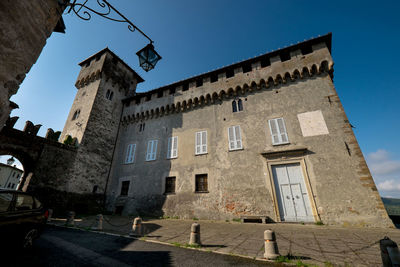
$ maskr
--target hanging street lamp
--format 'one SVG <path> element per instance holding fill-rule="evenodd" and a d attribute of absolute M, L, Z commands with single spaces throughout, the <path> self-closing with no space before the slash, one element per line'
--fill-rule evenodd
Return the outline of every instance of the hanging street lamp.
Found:
<path fill-rule="evenodd" d="M 90 0 L 83 0 L 80 3 L 79 0 L 58 0 L 60 4 L 65 8 L 69 7 L 67 13 L 74 12 L 80 19 L 87 20 L 91 20 L 91 13 L 97 14 L 102 17 L 116 22 L 127 23 L 128 25 L 128 29 L 132 32 L 137 31 L 143 35 L 144 37 L 148 39 L 150 43 L 136 53 L 139 58 L 139 63 L 142 68 L 147 72 L 153 69 L 161 58 L 161 57 L 155 50 L 153 45 L 154 41 L 136 26 L 128 19 L 116 9 L 106 0 L 96 0 L 98 5 L 101 7 L 101 11 L 97 11 L 85 4 Z M 110 15 L 112 11 L 116 13 L 119 17 L 113 17 Z"/>

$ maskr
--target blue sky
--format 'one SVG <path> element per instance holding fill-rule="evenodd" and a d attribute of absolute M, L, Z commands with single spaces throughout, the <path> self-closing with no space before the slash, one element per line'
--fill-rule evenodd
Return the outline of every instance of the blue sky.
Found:
<path fill-rule="evenodd" d="M 90 21 L 79 20 L 74 14 L 65 14 L 66 34 L 53 33 L 43 50 L 41 56 L 28 74 L 19 91 L 12 99 L 21 107 L 11 115 L 20 117 L 16 127 L 22 129 L 26 119 L 43 126 L 39 134 L 43 136 L 47 128 L 62 130 L 76 92 L 74 85 L 79 71 L 79 62 L 107 46 L 139 73 L 146 81 L 138 86 L 138 91 L 144 91 L 214 69 L 329 32 L 333 32 L 332 55 L 335 62 L 334 83 L 356 135 L 382 195 L 400 197 L 400 142 L 398 137 L 400 130 L 399 85 L 398 81 L 400 56 L 400 20 L 398 14 L 400 3 L 396 1 L 281 1 L 274 0 L 262 1 L 209 0 L 197 1 L 174 1 L 156 0 L 152 1 L 108 0 L 119 10 L 154 40 L 155 48 L 163 58 L 153 71 L 146 73 L 139 68 L 135 53 L 147 44 L 147 40 L 137 32 L 131 33 L 124 24 L 108 21 L 94 15 Z M 96 0 L 88 0 L 92 5 L 96 6 Z"/>

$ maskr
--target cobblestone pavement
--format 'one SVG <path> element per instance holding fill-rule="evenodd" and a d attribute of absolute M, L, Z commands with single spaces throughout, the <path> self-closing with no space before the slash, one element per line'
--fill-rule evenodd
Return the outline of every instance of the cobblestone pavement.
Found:
<path fill-rule="evenodd" d="M 295 263 L 299 260 L 304 263 L 320 266 L 382 266 L 379 244 L 379 240 L 386 236 L 398 243 L 400 242 L 400 230 L 394 229 L 364 228 L 345 228 L 321 225 L 282 224 L 265 224 L 232 222 L 206 221 L 197 221 L 201 226 L 201 235 L 202 249 L 219 253 L 231 254 L 260 259 L 263 258 L 264 248 L 263 232 L 268 229 L 274 230 L 276 234 L 280 255 L 292 255 L 298 258 L 291 261 Z M 153 241 L 181 245 L 188 244 L 192 220 L 158 219 L 144 219 L 143 224 L 145 231 L 145 235 L 141 240 Z M 118 216 L 110 216 L 104 215 L 103 231 L 127 236 L 131 230 L 133 218 Z M 75 220 L 75 227 L 86 229 L 96 226 L 96 216 L 90 216 Z M 53 219 L 51 223 L 58 225 L 65 225 L 65 219 Z"/>

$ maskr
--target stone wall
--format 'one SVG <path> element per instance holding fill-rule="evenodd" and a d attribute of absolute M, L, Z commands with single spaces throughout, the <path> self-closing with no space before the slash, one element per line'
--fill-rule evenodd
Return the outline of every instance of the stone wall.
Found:
<path fill-rule="evenodd" d="M 13 107 L 9 101 L 10 97 L 16 93 L 26 74 L 38 58 L 45 44 L 47 39 L 52 33 L 60 19 L 62 12 L 56 0 L 37 0 L 33 1 L 29 0 L 2 0 L 0 3 L 0 96 L 0 130 L 2 129 Z"/>

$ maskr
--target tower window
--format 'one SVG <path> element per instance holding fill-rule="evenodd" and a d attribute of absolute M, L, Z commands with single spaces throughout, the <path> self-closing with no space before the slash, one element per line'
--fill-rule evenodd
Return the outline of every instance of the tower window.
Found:
<path fill-rule="evenodd" d="M 163 97 L 163 91 L 159 91 L 157 94 L 158 99 L 159 98 Z"/>
<path fill-rule="evenodd" d="M 232 112 L 238 112 L 243 110 L 243 103 L 241 99 L 237 99 L 239 100 L 233 100 L 232 103 Z"/>
<path fill-rule="evenodd" d="M 226 78 L 229 78 L 234 76 L 234 70 L 232 69 L 228 69 L 226 72 Z"/>
<path fill-rule="evenodd" d="M 182 91 L 187 91 L 189 88 L 189 84 L 187 83 L 182 86 Z"/>
<path fill-rule="evenodd" d="M 199 79 L 197 79 L 196 82 L 196 87 L 199 87 L 203 85 L 203 79 L 201 78 Z"/>
<path fill-rule="evenodd" d="M 78 119 L 80 114 L 80 109 L 79 109 L 75 111 L 73 116 L 72 119 L 73 120 Z"/>
<path fill-rule="evenodd" d="M 106 95 L 106 99 L 110 100 L 111 101 L 113 97 L 113 91 L 109 90 L 107 90 Z"/>

